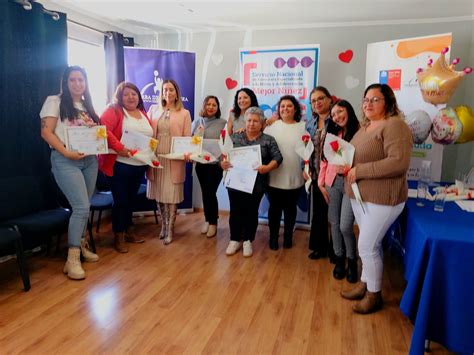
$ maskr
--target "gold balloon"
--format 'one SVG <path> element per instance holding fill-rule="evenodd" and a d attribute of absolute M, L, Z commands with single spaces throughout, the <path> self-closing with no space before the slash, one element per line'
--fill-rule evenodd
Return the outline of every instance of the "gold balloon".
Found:
<path fill-rule="evenodd" d="M 474 111 L 470 107 L 466 106 L 458 106 L 455 110 L 458 117 L 462 124 L 462 133 L 458 138 L 455 143 L 457 144 L 469 142 L 474 140 Z"/>
<path fill-rule="evenodd" d="M 465 75 L 470 73 L 471 69 L 467 68 L 463 71 L 455 71 L 454 66 L 459 60 L 455 60 L 452 65 L 448 65 L 445 58 L 446 49 L 444 49 L 440 56 L 431 67 L 431 61 L 425 70 L 419 69 L 417 73 L 417 77 L 418 81 L 424 101 L 435 105 L 447 103 Z"/>

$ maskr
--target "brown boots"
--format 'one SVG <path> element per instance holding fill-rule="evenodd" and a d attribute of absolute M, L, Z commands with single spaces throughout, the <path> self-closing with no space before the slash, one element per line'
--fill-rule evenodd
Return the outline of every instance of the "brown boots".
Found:
<path fill-rule="evenodd" d="M 355 287 L 349 290 L 347 290 L 341 291 L 341 296 L 346 299 L 353 300 L 358 300 L 362 299 L 365 295 L 367 289 L 366 285 L 367 284 L 361 281 L 357 283 Z"/>
<path fill-rule="evenodd" d="M 382 308 L 383 303 L 381 293 L 380 291 L 375 293 L 368 291 L 366 283 L 359 281 L 353 289 L 344 291 L 341 292 L 341 296 L 346 299 L 353 300 L 361 300 L 353 306 L 353 311 L 360 314 L 367 314 L 372 313 Z"/>
<path fill-rule="evenodd" d="M 366 291 L 364 298 L 358 302 L 353 306 L 353 311 L 360 314 L 367 314 L 375 312 L 382 308 L 383 300 L 382 302 L 381 291 L 373 293 L 368 291 Z"/>
<path fill-rule="evenodd" d="M 115 238 L 114 242 L 114 246 L 116 250 L 120 253 L 126 253 L 128 252 L 128 248 L 125 243 L 125 232 L 118 232 L 114 233 Z"/>

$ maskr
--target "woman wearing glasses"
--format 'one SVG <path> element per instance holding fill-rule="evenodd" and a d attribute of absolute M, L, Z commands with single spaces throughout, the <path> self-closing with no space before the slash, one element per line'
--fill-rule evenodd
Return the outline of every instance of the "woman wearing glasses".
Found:
<path fill-rule="evenodd" d="M 412 145 L 412 136 L 410 130 L 404 121 L 391 88 L 385 84 L 372 84 L 364 91 L 363 108 L 363 120 L 361 129 L 356 133 L 351 141 L 355 148 L 353 167 L 348 174 L 345 187 L 345 193 L 350 197 L 353 210 L 360 231 L 358 243 L 359 252 L 362 262 L 362 270 L 361 281 L 351 290 L 341 292 L 342 297 L 352 300 L 361 300 L 352 307 L 354 312 L 365 314 L 374 312 L 382 307 L 381 291 L 383 270 L 382 240 L 389 227 L 396 219 L 403 210 L 408 193 L 406 174 L 409 167 Z M 350 185 L 355 182 L 358 184 L 365 209 L 356 201 Z"/>
<path fill-rule="evenodd" d="M 320 162 L 322 147 L 322 143 L 324 138 L 325 126 L 330 119 L 330 112 L 332 101 L 332 97 L 327 88 L 322 86 L 318 86 L 311 91 L 310 96 L 311 107 L 314 118 L 306 123 L 306 129 L 310 134 L 313 140 L 314 147 L 314 151 L 310 161 L 310 177 L 303 173 L 304 178 L 307 180 L 311 178 L 313 182 L 312 187 L 313 204 L 312 208 L 313 212 L 309 243 L 309 248 L 312 252 L 308 255 L 310 259 L 319 259 L 326 256 L 329 248 L 328 223 L 328 206 L 321 190 L 319 189 L 317 181 L 320 168 Z"/>

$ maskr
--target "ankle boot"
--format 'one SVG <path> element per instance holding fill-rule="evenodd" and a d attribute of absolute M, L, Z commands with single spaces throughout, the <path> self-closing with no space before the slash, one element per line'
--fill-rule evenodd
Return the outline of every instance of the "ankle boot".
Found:
<path fill-rule="evenodd" d="M 96 262 L 99 260 L 99 256 L 91 251 L 89 250 L 89 246 L 87 241 L 83 238 L 81 240 L 81 246 L 80 248 L 85 261 L 88 262 Z"/>
<path fill-rule="evenodd" d="M 68 254 L 67 261 L 62 271 L 71 279 L 78 280 L 85 279 L 85 272 L 82 267 L 80 259 L 81 248 L 77 247 L 70 247 L 68 250 Z"/>
<path fill-rule="evenodd" d="M 168 213 L 169 211 L 167 229 L 167 234 L 164 240 L 164 244 L 166 245 L 170 244 L 173 240 L 174 234 L 174 228 L 176 216 L 177 206 L 176 204 L 168 204 Z"/>
<path fill-rule="evenodd" d="M 348 282 L 352 283 L 356 283 L 358 279 L 358 269 L 357 258 L 348 258 L 348 263 L 347 274 L 346 278 Z"/>
<path fill-rule="evenodd" d="M 365 296 L 366 290 L 366 283 L 362 282 L 358 282 L 355 287 L 349 290 L 347 290 L 341 291 L 341 296 L 346 299 L 353 300 L 357 300 L 361 299 Z"/>
<path fill-rule="evenodd" d="M 120 253 L 126 253 L 128 252 L 128 248 L 125 243 L 125 232 L 119 232 L 114 234 L 115 236 L 114 244 L 116 251 L 118 251 Z"/>
<path fill-rule="evenodd" d="M 135 236 L 137 235 L 133 232 L 132 231 L 130 226 L 124 233 L 125 233 L 125 242 L 130 243 L 140 244 L 145 242 L 145 239 Z"/>
<path fill-rule="evenodd" d="M 377 292 L 373 293 L 373 292 L 366 291 L 364 298 L 358 302 L 353 306 L 353 311 L 360 314 L 367 314 L 372 313 L 382 308 L 383 301 L 382 300 L 381 291 Z"/>
<path fill-rule="evenodd" d="M 336 279 L 340 280 L 344 278 L 345 276 L 345 270 L 346 258 L 343 256 L 337 256 L 336 254 L 335 259 L 335 266 L 333 270 L 333 277 Z"/>
<path fill-rule="evenodd" d="M 276 236 L 270 236 L 269 243 L 269 247 L 271 250 L 275 250 L 275 251 L 279 249 L 278 236 L 278 235 Z"/>
<path fill-rule="evenodd" d="M 160 239 L 164 239 L 165 238 L 167 233 L 168 213 L 168 205 L 163 203 L 159 203 L 160 208 L 161 220 L 161 229 L 159 237 Z"/>

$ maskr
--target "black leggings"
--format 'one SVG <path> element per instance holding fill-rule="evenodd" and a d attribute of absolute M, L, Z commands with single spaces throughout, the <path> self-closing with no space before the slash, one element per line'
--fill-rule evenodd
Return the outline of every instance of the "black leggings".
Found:
<path fill-rule="evenodd" d="M 270 239 L 278 239 L 282 212 L 284 213 L 284 234 L 285 238 L 291 238 L 296 220 L 297 210 L 297 203 L 301 190 L 301 188 L 287 190 L 268 186 L 267 190 L 270 204 L 268 214 L 270 234 Z"/>

